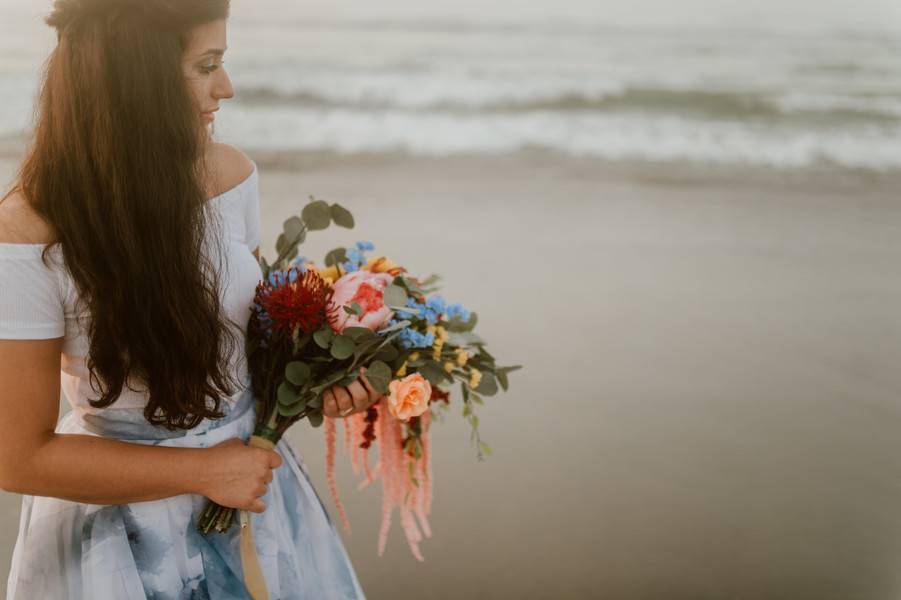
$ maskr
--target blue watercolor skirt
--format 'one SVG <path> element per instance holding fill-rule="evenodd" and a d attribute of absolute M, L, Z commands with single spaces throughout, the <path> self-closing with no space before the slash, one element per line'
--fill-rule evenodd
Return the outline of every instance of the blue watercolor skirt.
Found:
<path fill-rule="evenodd" d="M 84 504 L 45 496 L 23 496 L 20 523 L 7 588 L 7 600 L 250 600 L 242 579 L 239 527 L 235 524 L 228 533 L 202 535 L 194 526 L 207 501 L 203 496 L 186 494 L 158 500 L 117 505 Z M 341 541 L 309 479 L 307 468 L 285 438 L 275 448 L 283 458 L 264 497 L 266 511 L 250 514 L 259 559 L 271 600 L 359 600 L 365 598 Z M 139 411 L 106 409 L 100 415 L 77 417 L 70 411 L 59 421 L 56 432 L 96 434 L 136 443 L 181 447 L 209 447 L 236 436 L 247 441 L 253 432 L 256 408 L 249 390 L 244 391 L 225 418 L 206 422 L 188 432 L 172 432 L 148 424 Z"/>

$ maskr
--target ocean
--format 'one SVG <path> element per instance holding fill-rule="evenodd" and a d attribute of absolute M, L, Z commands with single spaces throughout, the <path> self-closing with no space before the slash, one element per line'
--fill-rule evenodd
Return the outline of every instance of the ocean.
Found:
<path fill-rule="evenodd" d="M 818 166 L 886 171 L 901 168 L 901 35 L 883 32 L 662 28 L 629 29 L 568 20 L 521 21 L 508 23 L 446 20 L 336 20 L 286 17 L 245 9 L 246 14 L 230 23 L 229 48 L 225 61 L 237 93 L 217 115 L 216 136 L 249 150 L 270 152 L 403 153 L 432 156 L 495 154 L 534 149 L 608 160 L 704 163 L 763 166 L 791 169 Z M 18 136 L 27 128 L 41 54 L 12 17 L 0 26 L 0 136 Z"/>

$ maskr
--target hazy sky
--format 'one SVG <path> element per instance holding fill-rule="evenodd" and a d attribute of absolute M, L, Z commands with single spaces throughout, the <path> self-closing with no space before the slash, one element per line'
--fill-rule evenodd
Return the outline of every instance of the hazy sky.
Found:
<path fill-rule="evenodd" d="M 331 19 L 335 18 L 384 19 L 429 18 L 458 19 L 470 21 L 493 20 L 513 21 L 546 17 L 556 17 L 616 25 L 639 26 L 737 26 L 829 29 L 842 28 L 871 28 L 901 30 L 901 0 L 494 0 L 490 3 L 483 0 L 319 0 L 231 0 L 233 16 L 238 16 L 264 12 Z M 41 14 L 50 11 L 51 0 L 0 0 L 0 18 Z"/>
<path fill-rule="evenodd" d="M 273 9 L 277 6 L 291 6 L 293 10 L 324 17 L 396 18 L 409 17 L 436 17 L 478 20 L 483 18 L 513 20 L 543 16 L 570 17 L 614 24 L 662 26 L 677 25 L 749 25 L 827 28 L 846 27 L 871 27 L 901 29 L 901 0 L 494 0 L 489 3 L 478 0 L 343 0 L 243 0 L 248 4 L 242 7 L 242 0 L 232 0 L 233 7 L 239 11 Z"/>

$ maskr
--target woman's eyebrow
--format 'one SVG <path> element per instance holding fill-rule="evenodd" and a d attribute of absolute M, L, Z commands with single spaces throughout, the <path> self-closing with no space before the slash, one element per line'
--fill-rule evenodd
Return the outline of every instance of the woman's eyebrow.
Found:
<path fill-rule="evenodd" d="M 223 55 L 225 51 L 224 49 L 212 48 L 200 55 L 200 57 L 204 57 L 208 55 L 222 56 Z"/>

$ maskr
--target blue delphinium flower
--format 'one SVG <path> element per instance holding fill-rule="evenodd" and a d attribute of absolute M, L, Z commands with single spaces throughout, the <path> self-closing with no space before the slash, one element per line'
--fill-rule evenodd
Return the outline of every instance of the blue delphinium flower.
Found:
<path fill-rule="evenodd" d="M 357 266 L 360 266 L 366 262 L 365 257 L 362 252 L 355 248 L 352 248 L 346 252 L 347 261 L 353 263 Z"/>
<path fill-rule="evenodd" d="M 347 273 L 355 272 L 359 270 L 359 266 L 355 263 L 350 261 L 348 261 L 341 264 L 340 266 L 343 271 Z"/>
<path fill-rule="evenodd" d="M 300 274 L 306 273 L 307 269 L 305 264 L 312 261 L 308 258 L 304 256 L 297 256 L 292 263 L 293 266 L 298 269 Z"/>
<path fill-rule="evenodd" d="M 363 252 L 368 251 L 374 251 L 375 247 L 373 243 L 368 241 L 358 241 L 355 246 L 359 250 Z"/>
<path fill-rule="evenodd" d="M 468 322 L 470 318 L 470 311 L 458 303 L 446 305 L 445 314 L 446 318 L 450 319 L 458 316 L 463 322 Z"/>

